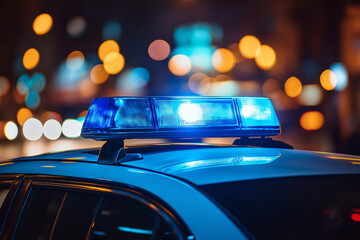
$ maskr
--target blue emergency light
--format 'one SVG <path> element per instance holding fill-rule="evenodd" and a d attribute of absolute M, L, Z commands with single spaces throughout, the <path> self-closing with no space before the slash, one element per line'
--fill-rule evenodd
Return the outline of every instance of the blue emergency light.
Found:
<path fill-rule="evenodd" d="M 99 98 L 93 99 L 84 122 L 81 135 L 86 138 L 90 138 L 98 140 L 125 139 L 166 138 L 190 138 L 213 137 L 245 137 L 272 136 L 280 134 L 280 125 L 274 109 L 271 102 L 268 98 L 256 97 L 113 97 L 109 98 Z"/>

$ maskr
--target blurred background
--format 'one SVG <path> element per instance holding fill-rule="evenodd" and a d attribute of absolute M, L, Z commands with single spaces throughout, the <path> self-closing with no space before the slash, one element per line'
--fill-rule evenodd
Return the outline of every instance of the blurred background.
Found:
<path fill-rule="evenodd" d="M 185 96 L 265 96 L 271 99 L 277 111 L 282 127 L 282 135 L 275 137 L 300 149 L 360 154 L 360 1 L 328 0 L 264 0 L 242 1 L 189 0 L 139 1 L 15 0 L 0 2 L 0 159 L 78 148 L 101 146 L 101 142 L 79 138 L 82 123 L 91 100 L 95 97 L 118 96 L 174 95 Z"/>

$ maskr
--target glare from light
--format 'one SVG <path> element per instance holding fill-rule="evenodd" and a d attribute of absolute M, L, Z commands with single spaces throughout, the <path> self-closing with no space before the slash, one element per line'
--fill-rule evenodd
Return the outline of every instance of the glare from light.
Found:
<path fill-rule="evenodd" d="M 61 135 L 62 130 L 61 125 L 57 120 L 51 119 L 45 122 L 43 130 L 44 130 L 44 136 L 50 140 L 57 140 Z"/>
<path fill-rule="evenodd" d="M 62 127 L 62 132 L 65 137 L 72 138 L 76 138 L 80 136 L 81 135 L 81 131 L 82 125 L 80 122 L 75 119 L 67 119 L 63 122 Z"/>
<path fill-rule="evenodd" d="M 324 124 L 324 117 L 322 113 L 317 111 L 307 111 L 309 112 L 305 112 L 300 118 L 300 124 L 303 129 L 309 131 L 319 130 Z"/>
<path fill-rule="evenodd" d="M 337 80 L 336 76 L 331 70 L 327 69 L 325 71 L 324 70 L 320 76 L 320 81 L 321 85 L 325 90 L 329 91 L 334 90 L 337 84 Z"/>
<path fill-rule="evenodd" d="M 90 78 L 93 83 L 97 84 L 101 84 L 105 82 L 106 82 L 109 77 L 109 75 L 105 70 L 103 65 L 101 64 L 97 64 L 99 65 L 94 66 L 91 71 L 90 74 Z"/>
<path fill-rule="evenodd" d="M 290 77 L 285 83 L 285 86 L 284 86 L 286 94 L 290 97 L 294 98 L 300 95 L 300 94 L 302 90 L 302 86 L 301 82 L 298 78 L 294 77 Z"/>
<path fill-rule="evenodd" d="M 113 53 L 109 53 L 105 58 L 104 63 L 104 68 L 107 73 L 112 75 L 117 74 L 121 72 L 125 65 L 125 60 L 122 54 L 121 54 L 117 52 L 111 52 Z"/>
<path fill-rule="evenodd" d="M 24 123 L 23 130 L 23 134 L 25 138 L 31 141 L 36 141 L 40 139 L 43 133 L 43 126 L 41 122 L 38 119 L 34 118 L 30 118 Z"/>
<path fill-rule="evenodd" d="M 148 49 L 148 53 L 150 57 L 154 60 L 159 61 L 166 59 L 169 55 L 171 50 L 170 47 L 170 45 L 164 40 L 159 39 L 154 41 L 149 45 Z"/>
<path fill-rule="evenodd" d="M 252 59 L 255 58 L 259 49 L 261 44 L 258 38 L 254 36 L 250 35 L 246 35 L 240 40 L 239 45 L 239 49 L 241 54 L 246 58 Z"/>
<path fill-rule="evenodd" d="M 38 64 L 40 59 L 40 55 L 38 51 L 34 48 L 29 48 L 24 54 L 23 59 L 23 63 L 24 67 L 28 70 L 34 69 Z"/>
<path fill-rule="evenodd" d="M 169 69 L 174 75 L 181 76 L 185 75 L 189 73 L 191 69 L 191 63 L 190 58 L 184 55 L 180 54 L 173 56 L 170 60 L 168 65 Z"/>
<path fill-rule="evenodd" d="M 115 53 L 119 53 L 120 49 L 120 48 L 116 41 L 112 40 L 108 40 L 104 42 L 100 45 L 100 46 L 98 50 L 98 55 L 100 59 L 100 60 L 104 62 L 108 54 L 115 52 Z"/>
<path fill-rule="evenodd" d="M 300 95 L 301 103 L 306 106 L 315 106 L 320 104 L 323 98 L 323 94 L 322 90 L 320 86 L 316 84 L 310 84 L 308 85 L 304 85 L 302 91 Z"/>
<path fill-rule="evenodd" d="M 83 53 L 80 51 L 72 51 L 68 56 L 66 62 L 67 68 L 70 70 L 76 70 L 80 69 L 83 65 L 85 61 L 85 59 Z"/>
<path fill-rule="evenodd" d="M 335 74 L 337 81 L 337 83 L 335 89 L 337 91 L 341 91 L 345 89 L 347 87 L 348 83 L 348 74 L 345 66 L 341 63 L 334 63 L 330 66 L 330 70 Z"/>
<path fill-rule="evenodd" d="M 185 103 L 181 104 L 178 111 L 179 111 L 179 115 L 181 119 L 187 122 L 191 122 L 189 123 L 195 122 L 202 119 L 202 110 L 199 104 L 189 103 Z"/>
<path fill-rule="evenodd" d="M 258 66 L 259 67 L 264 70 L 270 70 L 274 65 L 276 61 L 276 54 L 275 52 L 270 46 L 266 45 L 261 45 L 257 52 L 255 59 L 255 61 Z"/>
<path fill-rule="evenodd" d="M 17 125 L 13 122 L 12 121 L 8 121 L 5 125 L 4 130 L 5 137 L 9 140 L 14 140 L 18 135 L 18 129 Z"/>
<path fill-rule="evenodd" d="M 86 28 L 86 21 L 83 17 L 79 16 L 74 16 L 76 17 L 72 17 L 68 22 L 66 28 L 67 33 L 72 37 L 77 37 L 81 36 L 84 32 Z"/>
<path fill-rule="evenodd" d="M 216 71 L 217 70 L 219 72 L 227 72 L 233 69 L 235 65 L 236 61 L 235 56 L 230 50 L 223 48 L 219 48 L 221 49 L 216 50 L 212 56 L 212 63 Z"/>
<path fill-rule="evenodd" d="M 43 13 L 36 17 L 33 23 L 33 28 L 34 32 L 38 35 L 43 35 L 49 32 L 53 24 L 53 20 L 51 16 L 49 14 L 45 13 Z"/>
<path fill-rule="evenodd" d="M 17 113 L 17 120 L 20 126 L 23 126 L 26 121 L 31 118 L 33 118 L 33 114 L 29 109 L 25 108 L 21 108 Z"/>
<path fill-rule="evenodd" d="M 10 87 L 10 85 L 9 81 L 6 77 L 2 76 L 0 76 L 0 96 L 4 95 L 5 94 L 9 91 Z"/>

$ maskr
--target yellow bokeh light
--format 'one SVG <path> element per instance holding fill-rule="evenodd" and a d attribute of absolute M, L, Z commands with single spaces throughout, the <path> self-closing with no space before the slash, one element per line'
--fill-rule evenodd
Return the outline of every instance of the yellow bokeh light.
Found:
<path fill-rule="evenodd" d="M 83 65 L 85 60 L 84 55 L 81 51 L 72 51 L 68 56 L 66 61 L 67 67 L 68 68 L 71 70 L 75 70 L 80 69 Z"/>
<path fill-rule="evenodd" d="M 23 57 L 23 63 L 24 67 L 28 70 L 30 70 L 34 68 L 38 65 L 40 59 L 40 55 L 38 51 L 34 48 L 29 48 L 25 53 Z"/>
<path fill-rule="evenodd" d="M 276 61 L 276 56 L 275 52 L 270 46 L 266 45 L 261 45 L 260 48 L 259 48 L 255 58 L 255 61 L 260 68 L 264 70 L 268 70 L 272 68 L 274 65 Z"/>
<path fill-rule="evenodd" d="M 154 41 L 149 45 L 148 52 L 149 56 L 154 60 L 159 61 L 166 59 L 169 55 L 171 50 L 170 47 L 170 45 L 165 41 L 160 39 Z"/>
<path fill-rule="evenodd" d="M 302 128 L 308 131 L 312 131 L 320 129 L 324 124 L 324 118 L 323 114 L 317 111 L 308 111 L 310 112 L 305 112 L 300 118 L 300 124 Z"/>
<path fill-rule="evenodd" d="M 117 52 L 112 52 L 107 55 L 104 61 L 104 68 L 107 73 L 112 75 L 117 74 L 124 68 L 125 62 L 123 55 Z"/>
<path fill-rule="evenodd" d="M 49 32 L 53 24 L 53 20 L 51 16 L 49 14 L 45 13 L 43 13 L 36 17 L 33 23 L 33 28 L 34 32 L 38 35 L 43 35 Z"/>
<path fill-rule="evenodd" d="M 290 77 L 285 83 L 285 86 L 284 86 L 286 94 L 290 97 L 294 98 L 295 97 L 299 96 L 302 90 L 302 86 L 301 82 L 298 78 L 294 77 Z"/>
<path fill-rule="evenodd" d="M 255 58 L 259 49 L 261 44 L 259 40 L 259 39 L 254 36 L 250 35 L 246 35 L 240 40 L 239 45 L 239 49 L 241 54 L 246 58 L 252 59 Z"/>
<path fill-rule="evenodd" d="M 331 70 L 327 69 L 328 70 L 323 71 L 320 77 L 320 81 L 321 85 L 325 90 L 329 91 L 334 90 L 337 84 L 337 80 L 336 76 Z"/>
<path fill-rule="evenodd" d="M 215 69 L 219 72 L 227 72 L 233 69 L 235 65 L 236 61 L 235 55 L 229 50 L 224 48 L 220 48 L 213 53 L 212 58 L 212 63 Z"/>
<path fill-rule="evenodd" d="M 94 66 L 91 71 L 90 74 L 90 78 L 93 83 L 97 84 L 101 84 L 105 82 L 106 82 L 109 77 L 108 73 L 105 70 L 102 64 L 97 64 L 99 65 Z"/>
<path fill-rule="evenodd" d="M 104 62 L 108 54 L 115 52 L 115 53 L 119 53 L 120 49 L 120 48 L 116 41 L 112 40 L 108 40 L 104 42 L 100 45 L 100 46 L 98 50 L 98 55 L 100 59 L 100 60 Z"/>
<path fill-rule="evenodd" d="M 19 124 L 19 125 L 23 126 L 26 121 L 27 120 L 33 117 L 33 115 L 31 111 L 29 109 L 25 108 L 21 108 L 17 113 L 17 120 Z"/>
<path fill-rule="evenodd" d="M 169 66 L 169 69 L 174 75 L 181 76 L 185 75 L 189 73 L 191 69 L 191 63 L 190 58 L 184 55 L 180 54 L 173 56 L 169 61 L 168 68 Z"/>

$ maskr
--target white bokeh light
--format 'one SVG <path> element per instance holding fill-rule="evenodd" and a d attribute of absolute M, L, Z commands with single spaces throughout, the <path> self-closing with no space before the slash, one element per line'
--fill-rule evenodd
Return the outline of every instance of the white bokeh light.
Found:
<path fill-rule="evenodd" d="M 57 140 L 61 135 L 62 128 L 60 123 L 57 120 L 51 119 L 47 121 L 46 121 L 44 125 L 44 136 L 50 140 Z"/>
<path fill-rule="evenodd" d="M 18 128 L 16 124 L 14 122 L 10 121 L 5 124 L 4 131 L 6 138 L 10 140 L 14 140 L 18 135 Z"/>
<path fill-rule="evenodd" d="M 33 118 L 29 118 L 24 124 L 23 129 L 23 134 L 26 139 L 33 141 L 39 140 L 41 137 L 43 133 L 43 126 L 41 122 L 37 119 Z"/>
<path fill-rule="evenodd" d="M 82 123 L 74 119 L 67 119 L 63 122 L 62 127 L 62 131 L 63 135 L 69 138 L 76 138 L 80 136 L 81 134 Z"/>

